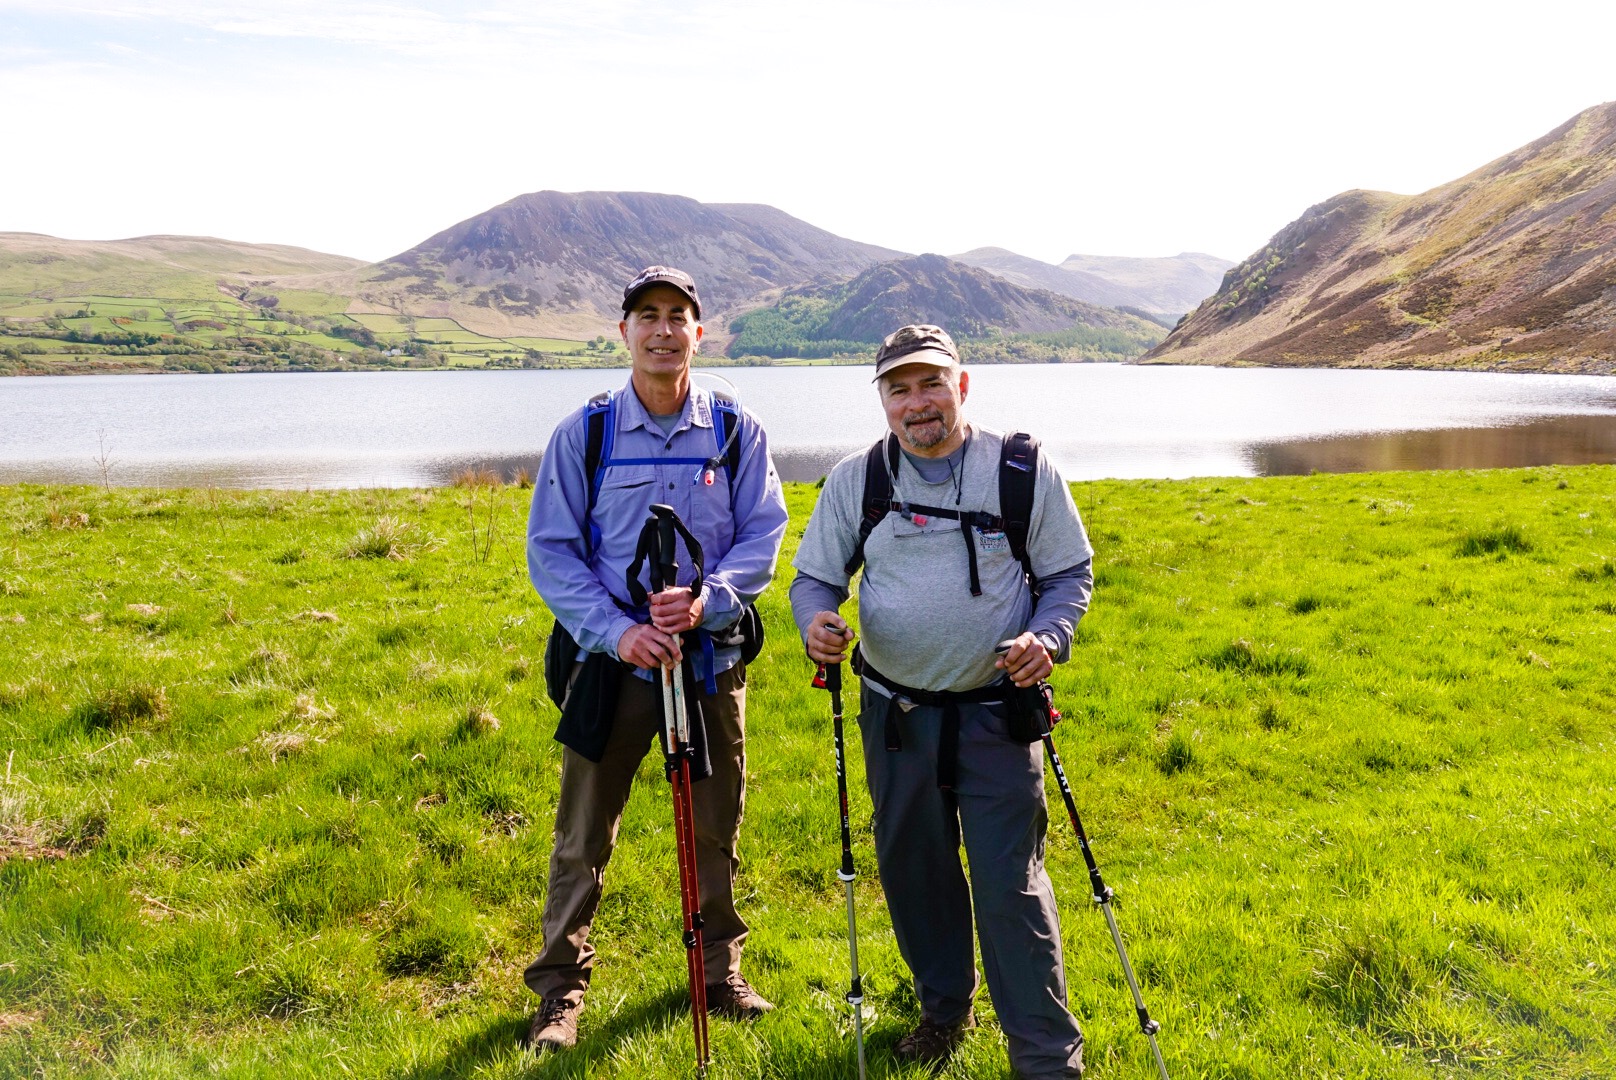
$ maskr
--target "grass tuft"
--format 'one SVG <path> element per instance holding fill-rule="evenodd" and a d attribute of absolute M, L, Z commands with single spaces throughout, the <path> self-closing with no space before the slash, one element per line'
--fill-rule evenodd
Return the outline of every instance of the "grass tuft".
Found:
<path fill-rule="evenodd" d="M 1241 638 L 1206 659 L 1213 668 L 1265 675 L 1287 675 L 1301 676 L 1308 673 L 1309 666 L 1305 657 L 1295 650 L 1280 652 L 1273 645 L 1255 646 L 1248 640 Z"/>
<path fill-rule="evenodd" d="M 1469 557 L 1494 554 L 1524 554 L 1533 550 L 1533 546 L 1518 526 L 1511 524 L 1468 533 L 1461 538 L 1457 546 L 1458 556 Z"/>
<path fill-rule="evenodd" d="M 457 471 L 451 477 L 451 486 L 464 489 L 493 488 L 502 487 L 505 483 L 499 471 L 486 467 L 474 467 Z M 530 477 L 528 483 L 522 486 L 532 487 Z"/>
<path fill-rule="evenodd" d="M 500 730 L 501 724 L 487 702 L 472 705 L 463 718 L 462 727 L 466 734 L 474 737 L 486 735 Z"/>
<path fill-rule="evenodd" d="M 143 682 L 134 682 L 106 688 L 96 693 L 81 709 L 81 718 L 92 727 L 113 730 L 119 730 L 151 722 L 160 722 L 167 719 L 170 709 L 167 693 L 163 687 Z"/>
<path fill-rule="evenodd" d="M 323 744 L 326 740 L 300 728 L 283 731 L 267 731 L 260 734 L 254 741 L 256 748 L 268 756 L 272 763 L 277 762 L 283 757 L 301 753 L 316 745 Z"/>
<path fill-rule="evenodd" d="M 369 558 L 405 561 L 413 551 L 414 545 L 405 544 L 404 538 L 413 525 L 395 517 L 385 515 L 380 517 L 369 527 L 360 531 L 351 542 L 343 554 L 346 559 Z"/>
<path fill-rule="evenodd" d="M 1196 767 L 1198 763 L 1198 756 L 1192 741 L 1182 730 L 1174 730 L 1158 753 L 1156 759 L 1157 768 L 1166 776 L 1172 776 Z"/>

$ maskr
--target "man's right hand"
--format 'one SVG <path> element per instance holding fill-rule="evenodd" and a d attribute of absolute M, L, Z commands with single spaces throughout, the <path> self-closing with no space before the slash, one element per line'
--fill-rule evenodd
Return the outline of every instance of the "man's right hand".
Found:
<path fill-rule="evenodd" d="M 651 669 L 678 664 L 683 657 L 677 637 L 666 634 L 649 624 L 636 624 L 620 637 L 617 650 L 620 659 L 640 668 Z"/>
<path fill-rule="evenodd" d="M 808 656 L 817 663 L 828 664 L 839 664 L 846 661 L 848 648 L 853 636 L 850 626 L 836 612 L 822 611 L 814 615 L 805 643 Z"/>

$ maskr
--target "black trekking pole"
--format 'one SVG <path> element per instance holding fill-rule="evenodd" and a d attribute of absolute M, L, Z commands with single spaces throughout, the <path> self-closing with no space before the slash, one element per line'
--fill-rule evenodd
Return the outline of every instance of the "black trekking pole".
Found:
<path fill-rule="evenodd" d="M 844 884 L 847 911 L 851 982 L 846 998 L 853 1014 L 857 1046 L 858 1073 L 860 1080 L 865 1080 L 866 1069 L 862 1011 L 863 996 L 858 956 L 854 888 L 856 874 L 852 855 L 846 774 L 841 672 L 840 664 L 820 664 L 812 685 L 828 690 L 831 696 L 836 769 L 840 814 L 841 861 L 837 876 Z"/>
<path fill-rule="evenodd" d="M 686 704 L 683 671 L 666 664 L 661 667 L 661 685 L 663 701 L 665 766 L 673 797 L 674 820 L 683 922 L 683 941 L 686 946 L 697 1074 L 704 1077 L 709 1060 L 709 1050 L 702 928 L 698 882 L 690 762 L 692 748 Z M 641 545 L 647 555 L 653 593 L 675 585 L 677 578 L 676 533 L 685 532 L 672 507 L 659 504 L 649 507 L 652 513 L 642 532 Z M 693 550 L 692 554 L 700 576 L 700 551 Z"/>
<path fill-rule="evenodd" d="M 1060 790 L 1088 870 L 1093 900 L 1103 911 L 1127 982 L 1132 995 L 1141 1031 L 1148 1040 L 1162 1080 L 1169 1080 L 1168 1072 L 1156 1039 L 1161 1025 L 1149 1016 L 1112 909 L 1113 890 L 1104 882 L 1076 807 L 1072 791 L 1053 740 L 1053 728 L 1060 718 L 1059 712 L 1054 708 L 1052 688 L 1048 682 L 1039 682 L 1037 689 L 1043 699 L 1045 722 L 1040 724 L 1042 741 Z M 997 648 L 1002 655 L 1014 642 L 1005 640 Z"/>

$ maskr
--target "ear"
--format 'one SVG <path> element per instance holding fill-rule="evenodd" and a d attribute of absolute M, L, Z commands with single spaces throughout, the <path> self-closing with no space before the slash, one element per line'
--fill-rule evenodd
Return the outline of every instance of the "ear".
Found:
<path fill-rule="evenodd" d="M 969 373 L 962 369 L 959 374 L 958 384 L 959 388 L 960 401 L 963 403 L 967 397 L 969 382 Z"/>
<path fill-rule="evenodd" d="M 627 334 L 626 331 L 627 323 L 626 319 L 618 323 L 620 335 L 626 347 L 628 344 Z"/>
<path fill-rule="evenodd" d="M 702 339 L 704 330 L 702 324 L 698 322 L 695 328 L 695 340 L 699 343 Z"/>

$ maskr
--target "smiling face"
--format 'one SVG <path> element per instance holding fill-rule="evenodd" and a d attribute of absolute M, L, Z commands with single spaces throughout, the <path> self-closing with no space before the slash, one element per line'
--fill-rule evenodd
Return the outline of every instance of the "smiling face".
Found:
<path fill-rule="evenodd" d="M 676 377 L 687 371 L 702 336 L 702 328 L 693 311 L 689 298 L 673 286 L 658 284 L 645 289 L 635 299 L 619 328 L 636 374 L 652 378 Z"/>
<path fill-rule="evenodd" d="M 957 449 L 964 437 L 961 407 L 967 395 L 969 378 L 966 372 L 956 367 L 943 367 L 921 361 L 900 366 L 884 374 L 879 381 L 881 399 L 889 426 L 907 450 L 921 457 L 943 457 Z"/>

